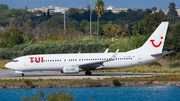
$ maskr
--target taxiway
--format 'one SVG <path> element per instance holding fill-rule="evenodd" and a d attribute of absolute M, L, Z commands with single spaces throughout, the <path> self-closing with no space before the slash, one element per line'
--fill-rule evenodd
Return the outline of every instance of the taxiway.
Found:
<path fill-rule="evenodd" d="M 21 77 L 20 74 L 14 73 L 14 71 L 10 70 L 0 70 L 0 79 L 20 79 L 24 78 L 25 79 L 40 79 L 38 78 L 45 79 L 86 79 L 88 78 L 95 79 L 112 78 L 112 77 L 116 78 L 121 77 L 123 78 L 128 77 L 146 77 L 158 75 L 167 75 L 169 74 L 153 73 L 109 73 L 111 72 L 104 73 L 100 72 L 102 73 L 92 73 L 92 75 L 88 76 L 90 75 L 85 75 L 84 72 L 81 72 L 77 74 L 63 74 L 57 71 L 48 71 L 38 72 L 40 71 L 36 72 L 27 72 L 23 73 L 26 75 L 23 77 Z"/>

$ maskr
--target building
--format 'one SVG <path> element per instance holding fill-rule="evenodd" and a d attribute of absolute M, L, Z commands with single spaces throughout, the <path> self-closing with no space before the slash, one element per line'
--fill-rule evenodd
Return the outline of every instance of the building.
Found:
<path fill-rule="evenodd" d="M 62 7 L 55 6 L 57 7 L 55 7 L 51 5 L 51 6 L 39 8 L 30 9 L 27 11 L 35 12 L 33 11 L 38 11 L 39 10 L 46 13 L 49 9 L 50 14 L 51 13 L 55 13 L 53 12 L 57 13 L 61 13 L 59 12 L 63 13 L 70 8 L 64 7 L 66 8 Z"/>
<path fill-rule="evenodd" d="M 69 9 L 70 8 L 65 7 L 64 9 L 64 7 L 60 7 L 56 6 L 55 8 L 55 12 L 59 13 L 60 12 L 64 14 L 65 11 Z"/>
<path fill-rule="evenodd" d="M 43 12 L 47 12 L 49 9 L 50 14 L 51 13 L 55 12 L 55 6 L 54 8 L 51 4 L 51 6 L 39 8 L 34 8 L 33 12 L 34 11 L 38 11 L 39 10 Z"/>
<path fill-rule="evenodd" d="M 123 11 L 126 12 L 127 12 L 128 8 L 117 8 L 116 10 L 114 6 L 109 6 L 109 8 L 108 6 L 106 10 L 110 10 L 114 13 L 118 13 Z"/>
<path fill-rule="evenodd" d="M 159 13 L 160 10 L 156 10 L 151 12 L 153 13 L 151 14 L 155 13 Z M 168 11 L 162 10 L 162 13 L 163 11 L 165 15 L 167 15 Z"/>
<path fill-rule="evenodd" d="M 180 8 L 179 10 L 177 6 L 176 9 L 177 13 L 179 16 L 180 18 Z"/>

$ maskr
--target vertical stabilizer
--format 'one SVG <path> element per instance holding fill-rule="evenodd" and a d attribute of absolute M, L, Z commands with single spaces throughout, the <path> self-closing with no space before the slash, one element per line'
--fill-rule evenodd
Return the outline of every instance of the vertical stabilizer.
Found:
<path fill-rule="evenodd" d="M 146 52 L 157 53 L 161 53 L 163 48 L 164 43 L 167 31 L 168 25 L 169 22 L 162 22 L 158 27 L 149 38 L 142 47 L 139 48 L 134 50 L 128 51 L 131 52 Z"/>

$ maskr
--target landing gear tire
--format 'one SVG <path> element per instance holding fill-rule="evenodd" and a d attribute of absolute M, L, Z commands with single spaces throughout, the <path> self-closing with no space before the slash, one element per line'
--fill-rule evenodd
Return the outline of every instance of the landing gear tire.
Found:
<path fill-rule="evenodd" d="M 24 73 L 22 73 L 21 75 L 23 78 L 24 74 Z"/>
<path fill-rule="evenodd" d="M 85 75 L 91 75 L 93 74 L 89 71 L 87 71 L 86 70 Z"/>

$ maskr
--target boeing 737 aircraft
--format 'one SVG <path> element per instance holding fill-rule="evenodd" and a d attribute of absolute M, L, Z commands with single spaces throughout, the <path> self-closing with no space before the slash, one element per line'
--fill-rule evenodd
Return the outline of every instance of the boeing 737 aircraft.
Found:
<path fill-rule="evenodd" d="M 108 53 L 108 49 L 103 53 L 86 53 L 66 54 L 49 54 L 31 55 L 23 56 L 19 57 L 8 63 L 4 66 L 7 68 L 15 71 L 15 73 L 21 73 L 21 76 L 24 76 L 24 72 L 37 71 L 60 71 L 63 73 L 71 74 L 72 73 L 79 73 L 79 71 L 86 71 L 85 74 L 87 75 L 91 75 L 90 69 L 91 70 L 112 69 L 119 69 L 131 67 L 148 63 L 152 62 L 161 58 L 170 52 L 164 51 L 162 52 L 164 42 L 168 26 L 168 22 L 162 22 L 154 32 L 145 43 L 142 47 L 130 51 L 124 52 L 117 52 L 120 50 L 118 50 L 114 53 Z"/>

